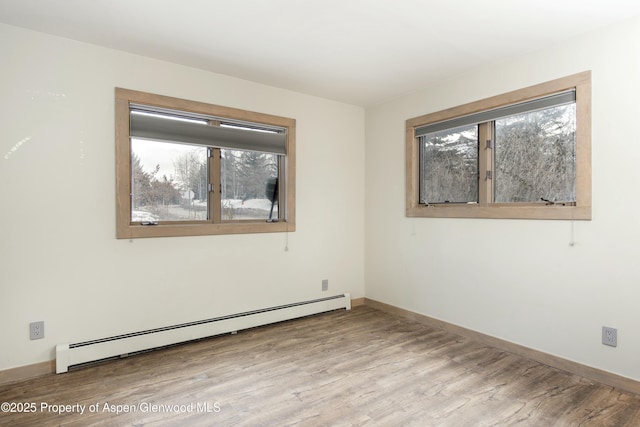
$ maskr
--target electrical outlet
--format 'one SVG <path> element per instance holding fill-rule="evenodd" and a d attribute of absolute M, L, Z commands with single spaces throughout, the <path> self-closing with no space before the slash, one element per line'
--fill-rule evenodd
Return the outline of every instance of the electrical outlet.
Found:
<path fill-rule="evenodd" d="M 328 279 L 323 279 L 322 282 L 322 291 L 328 291 Z"/>
<path fill-rule="evenodd" d="M 29 327 L 30 329 L 30 340 L 35 340 L 44 338 L 44 321 L 37 321 L 39 322 L 34 322 L 30 323 Z"/>
<path fill-rule="evenodd" d="M 602 344 L 614 347 L 618 346 L 617 345 L 617 329 L 609 327 L 603 326 L 602 329 Z"/>

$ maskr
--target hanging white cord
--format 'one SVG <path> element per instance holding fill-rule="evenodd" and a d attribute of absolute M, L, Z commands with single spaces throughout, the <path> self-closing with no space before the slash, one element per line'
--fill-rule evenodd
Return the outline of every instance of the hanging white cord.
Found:
<path fill-rule="evenodd" d="M 572 215 L 570 229 L 570 237 L 569 246 L 571 247 L 575 246 L 575 240 L 574 225 L 575 221 L 574 220 L 574 215 L 572 210 Z"/>
<path fill-rule="evenodd" d="M 575 221 L 571 220 L 571 238 L 569 240 L 569 246 L 575 246 L 576 243 L 574 238 L 573 229 L 573 224 L 574 222 Z"/>
<path fill-rule="evenodd" d="M 285 245 L 284 250 L 286 253 L 289 249 L 288 248 L 288 239 L 289 235 L 288 226 L 288 221 L 286 221 L 285 241 Z"/>

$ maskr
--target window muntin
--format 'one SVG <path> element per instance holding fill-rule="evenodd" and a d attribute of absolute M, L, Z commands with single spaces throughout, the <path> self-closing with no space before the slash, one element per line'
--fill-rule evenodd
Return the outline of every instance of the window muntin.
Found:
<path fill-rule="evenodd" d="M 407 216 L 438 217 L 562 219 L 591 219 L 590 110 L 591 89 L 589 71 L 431 114 L 407 120 L 406 144 L 407 154 L 406 186 Z M 423 169 L 423 142 L 428 135 L 440 132 L 448 133 L 460 126 L 478 124 L 478 203 L 440 203 L 427 200 L 424 191 L 424 177 L 428 174 Z M 520 116 L 539 121 L 539 126 L 545 129 L 545 140 L 536 146 L 540 159 L 526 155 L 519 163 L 506 161 L 506 125 L 516 123 Z M 534 190 L 527 193 L 508 184 L 507 174 L 530 181 Z M 563 159 L 547 161 L 544 167 L 526 168 L 527 163 L 547 158 L 552 154 Z M 522 138 L 514 142 L 524 152 L 535 147 L 524 143 Z M 552 180 L 543 177 L 544 173 L 556 175 Z M 557 127 L 560 123 L 564 126 L 563 130 Z"/>
<path fill-rule="evenodd" d="M 116 134 L 117 238 L 216 234 L 295 231 L 295 120 L 287 118 L 116 88 Z M 236 183 L 243 193 L 235 192 L 236 199 L 229 198 L 227 182 L 233 181 L 226 175 L 231 172 L 236 172 Z M 267 181 L 274 182 L 276 177 L 280 191 L 274 201 L 267 200 Z M 232 157 L 243 160 L 233 169 L 222 159 Z M 254 169 L 258 166 L 265 170 L 263 174 Z"/>

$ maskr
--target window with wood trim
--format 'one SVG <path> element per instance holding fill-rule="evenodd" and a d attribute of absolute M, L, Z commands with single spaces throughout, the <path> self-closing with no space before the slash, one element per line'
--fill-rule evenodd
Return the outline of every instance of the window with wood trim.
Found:
<path fill-rule="evenodd" d="M 155 237 L 295 231 L 295 120 L 271 115 L 123 89 L 116 88 L 116 152 L 117 238 Z"/>
<path fill-rule="evenodd" d="M 590 71 L 578 74 L 442 111 L 411 119 L 406 121 L 406 215 L 412 217 L 507 218 L 530 219 L 591 219 L 591 92 Z"/>

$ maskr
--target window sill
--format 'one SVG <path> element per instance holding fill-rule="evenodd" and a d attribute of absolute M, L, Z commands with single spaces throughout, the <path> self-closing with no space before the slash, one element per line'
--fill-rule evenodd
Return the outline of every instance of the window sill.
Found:
<path fill-rule="evenodd" d="M 591 206 L 572 206 L 532 204 L 515 205 L 499 204 L 482 205 L 476 204 L 439 204 L 437 205 L 421 205 L 408 207 L 406 211 L 406 217 L 445 218 L 476 218 L 499 219 L 529 219 L 552 220 L 591 220 Z"/>
<path fill-rule="evenodd" d="M 169 237 L 186 236 L 209 235 L 240 234 L 262 233 L 295 232 L 295 224 L 281 220 L 278 222 L 268 222 L 262 221 L 253 221 L 231 222 L 216 224 L 207 223 L 205 224 L 198 224 L 194 223 L 188 224 L 162 224 L 152 225 L 128 224 L 118 228 L 117 233 L 117 238 L 122 239 L 156 237 Z"/>

